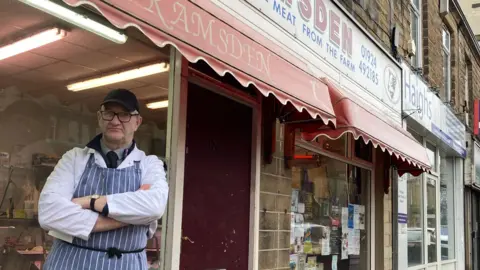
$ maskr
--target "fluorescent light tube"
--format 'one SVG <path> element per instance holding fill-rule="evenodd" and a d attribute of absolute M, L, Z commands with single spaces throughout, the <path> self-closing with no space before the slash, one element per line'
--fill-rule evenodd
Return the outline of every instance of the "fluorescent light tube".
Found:
<path fill-rule="evenodd" d="M 158 63 L 150 65 L 118 73 L 101 77 L 83 81 L 67 85 L 67 89 L 75 92 L 107 85 L 129 80 L 135 79 L 168 71 L 169 69 L 169 65 L 165 63 Z"/>
<path fill-rule="evenodd" d="M 23 53 L 34 49 L 48 44 L 60 40 L 66 36 L 66 31 L 62 30 L 58 28 L 51 28 L 53 29 L 46 30 L 23 39 L 7 45 L 0 47 L 0 60 L 1 60 Z"/>
<path fill-rule="evenodd" d="M 60 19 L 64 20 L 84 29 L 110 40 L 116 43 L 120 44 L 124 44 L 127 40 L 127 36 L 123 34 L 116 30 L 106 26 L 91 19 L 84 15 L 82 15 L 62 6 L 48 0 L 18 0 L 28 5 L 43 11 L 52 15 Z"/>
<path fill-rule="evenodd" d="M 168 107 L 168 100 L 164 100 L 164 101 L 151 102 L 151 103 L 146 104 L 146 107 L 150 109 L 159 109 Z"/>

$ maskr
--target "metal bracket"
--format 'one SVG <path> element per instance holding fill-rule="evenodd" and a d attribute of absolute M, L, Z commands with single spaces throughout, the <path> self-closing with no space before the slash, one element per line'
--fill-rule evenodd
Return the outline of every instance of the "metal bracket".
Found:
<path fill-rule="evenodd" d="M 421 111 L 421 109 L 419 108 L 416 109 L 404 110 L 404 112 L 408 112 L 411 111 L 411 113 L 407 114 L 402 117 L 402 121 L 403 120 L 412 115 L 415 113 L 420 113 Z"/>

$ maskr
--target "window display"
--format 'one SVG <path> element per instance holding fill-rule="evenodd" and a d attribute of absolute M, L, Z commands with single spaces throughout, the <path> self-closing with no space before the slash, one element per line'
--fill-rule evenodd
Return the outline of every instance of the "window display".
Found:
<path fill-rule="evenodd" d="M 438 236 L 437 229 L 437 197 L 436 199 L 437 191 L 437 181 L 431 178 L 427 178 L 427 244 L 426 242 L 427 248 L 427 256 L 428 260 L 427 263 L 436 262 L 437 260 L 437 234 Z"/>
<path fill-rule="evenodd" d="M 407 205 L 408 219 L 407 223 L 408 253 L 408 267 L 419 265 L 424 263 L 423 255 L 424 253 L 424 248 L 423 217 L 423 199 L 422 176 L 415 177 L 409 174 L 407 176 Z"/>
<path fill-rule="evenodd" d="M 441 166 L 440 187 L 440 234 L 441 256 L 441 261 L 455 259 L 455 227 L 454 204 L 454 158 L 442 157 L 440 165 Z"/>
<path fill-rule="evenodd" d="M 292 169 L 293 174 L 292 185 L 290 248 L 290 263 L 291 269 L 339 269 L 343 270 L 352 269 L 367 269 L 369 252 L 367 243 L 369 227 L 369 197 L 370 171 L 319 154 L 315 154 L 300 147 L 296 147 L 296 154 L 306 157 L 311 155 L 310 159 L 302 158 Z"/>
<path fill-rule="evenodd" d="M 113 89 L 122 88 L 131 90 L 139 100 L 139 109 L 143 122 L 135 133 L 136 146 L 148 155 L 154 155 L 165 160 L 166 150 L 168 93 L 170 48 L 158 49 L 155 45 L 150 43 L 138 32 L 129 30 L 125 32 L 129 39 L 123 44 L 117 44 L 82 29 L 72 28 L 58 41 L 0 60 L 0 125 L 3 129 L 0 133 L 0 239 L 13 253 L 24 255 L 24 260 L 35 262 L 38 267 L 48 254 L 54 239 L 40 228 L 38 222 L 38 205 L 39 195 L 46 181 L 59 159 L 69 150 L 75 147 L 82 148 L 99 133 L 97 118 L 103 97 Z M 25 32 L 18 29 L 29 29 L 33 25 L 55 22 L 55 18 L 18 2 L 8 2 L 8 7 L 17 17 L 0 18 L 4 25 L 10 25 L 0 35 L 1 40 L 6 40 Z M 159 259 L 161 221 L 158 230 L 147 246 L 147 254 L 151 261 Z M 136 69 L 136 76 L 124 77 L 120 80 L 113 80 L 107 76 Z M 75 88 L 67 87 L 77 82 L 87 84 L 88 87 Z M 146 73 L 139 69 L 148 65 L 152 68 Z M 91 84 L 92 80 L 99 84 Z"/>

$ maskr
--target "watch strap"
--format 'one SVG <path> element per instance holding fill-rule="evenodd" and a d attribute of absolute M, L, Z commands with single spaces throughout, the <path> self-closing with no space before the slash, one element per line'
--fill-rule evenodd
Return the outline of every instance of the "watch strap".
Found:
<path fill-rule="evenodd" d="M 95 211 L 93 212 L 97 212 L 95 209 L 95 200 L 96 202 L 97 198 L 91 198 L 90 201 L 90 210 Z"/>

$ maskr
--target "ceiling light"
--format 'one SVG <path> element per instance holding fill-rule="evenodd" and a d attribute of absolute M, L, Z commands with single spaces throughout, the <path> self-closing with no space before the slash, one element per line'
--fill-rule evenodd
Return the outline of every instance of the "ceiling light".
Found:
<path fill-rule="evenodd" d="M 64 20 L 84 29 L 110 40 L 116 43 L 121 44 L 125 43 L 128 37 L 116 30 L 106 26 L 91 19 L 84 15 L 75 12 L 69 9 L 48 0 L 20 0 L 21 2 L 50 14 L 60 19 Z"/>
<path fill-rule="evenodd" d="M 62 30 L 58 28 L 51 28 L 53 29 L 46 30 L 31 36 L 15 42 L 4 46 L 0 48 L 0 60 L 1 60 L 23 53 L 45 45 L 59 40 L 66 36 L 66 31 Z"/>
<path fill-rule="evenodd" d="M 101 77 L 83 81 L 71 84 L 67 86 L 67 89 L 74 92 L 89 89 L 111 84 L 143 77 L 164 72 L 169 71 L 169 65 L 165 63 L 158 63 L 150 65 L 118 73 Z"/>
<path fill-rule="evenodd" d="M 164 101 L 151 102 L 151 103 L 146 104 L 146 107 L 150 109 L 159 109 L 168 107 L 168 100 L 164 100 Z"/>

